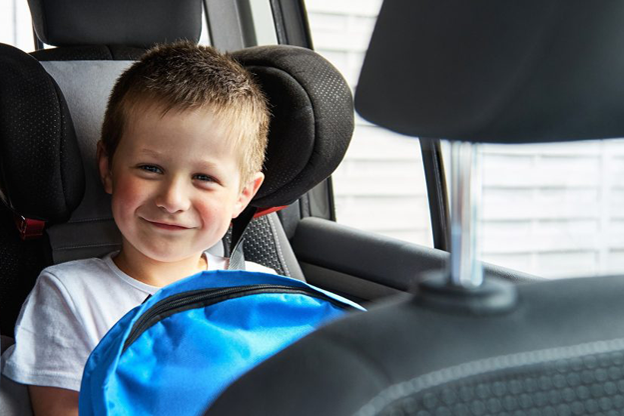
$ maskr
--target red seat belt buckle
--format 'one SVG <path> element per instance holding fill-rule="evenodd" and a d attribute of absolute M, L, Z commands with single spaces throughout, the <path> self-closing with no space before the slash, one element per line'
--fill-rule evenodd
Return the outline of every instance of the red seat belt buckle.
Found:
<path fill-rule="evenodd" d="M 20 215 L 15 215 L 15 222 L 19 232 L 21 240 L 27 240 L 42 237 L 45 225 L 45 221 L 37 220 L 24 217 Z"/>

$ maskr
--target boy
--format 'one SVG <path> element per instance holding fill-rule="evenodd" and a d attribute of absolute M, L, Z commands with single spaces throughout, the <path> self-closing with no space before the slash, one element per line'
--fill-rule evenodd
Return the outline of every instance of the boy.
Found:
<path fill-rule="evenodd" d="M 112 195 L 112 213 L 122 236 L 122 249 L 99 259 L 80 260 L 49 267 L 43 271 L 23 307 L 17 323 L 15 348 L 6 354 L 5 376 L 28 385 L 36 416 L 77 414 L 79 389 L 84 365 L 93 348 L 118 319 L 161 287 L 201 271 L 226 268 L 228 260 L 210 255 L 204 251 L 219 242 L 226 232 L 232 219 L 239 215 L 256 193 L 265 178 L 261 172 L 267 140 L 269 116 L 264 96 L 247 71 L 230 58 L 209 48 L 183 42 L 152 49 L 119 78 L 110 97 L 97 150 L 98 166 L 105 191 Z M 248 270 L 269 271 L 260 265 L 248 264 Z"/>

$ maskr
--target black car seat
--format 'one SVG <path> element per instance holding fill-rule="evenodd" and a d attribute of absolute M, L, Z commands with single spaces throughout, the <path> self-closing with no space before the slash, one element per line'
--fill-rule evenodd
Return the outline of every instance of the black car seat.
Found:
<path fill-rule="evenodd" d="M 221 395 L 205 415 L 260 415 L 419 415 L 615 415 L 624 413 L 624 276 L 590 277 L 526 283 L 517 286 L 497 285 L 488 274 L 480 285 L 451 284 L 442 270 L 438 276 L 424 276 L 412 294 L 330 324 L 299 341 L 246 374 Z M 624 2 L 605 2 L 528 0 L 520 2 L 446 0 L 386 0 L 382 7 L 356 91 L 356 108 L 366 119 L 409 136 L 447 138 L 468 143 L 531 143 L 624 137 L 624 25 Z"/>
<path fill-rule="evenodd" d="M 119 235 L 111 216 L 109 196 L 102 191 L 96 169 L 95 148 L 109 92 L 117 76 L 153 44 L 182 39 L 199 40 L 202 0 L 108 1 L 70 2 L 54 0 L 31 0 L 30 4 L 36 33 L 40 40 L 56 48 L 40 50 L 29 55 L 7 45 L 0 45 L 0 189 L 4 203 L 0 205 L 0 333 L 10 336 L 21 304 L 30 290 L 40 270 L 50 264 L 107 253 L 119 246 Z M 272 112 L 264 184 L 252 202 L 253 210 L 261 213 L 289 204 L 330 175 L 345 154 L 353 129 L 353 106 L 350 90 L 340 74 L 325 60 L 310 50 L 285 46 L 265 46 L 233 52 L 233 56 L 254 73 L 268 97 Z M 272 268 L 279 273 L 300 279 L 304 278 L 277 215 L 270 213 L 255 218 L 245 232 L 244 257 Z M 0 413 L 9 414 L 5 394 L 8 389 L 3 388 Z M 230 236 L 226 236 L 226 245 L 220 250 L 228 251 Z"/>

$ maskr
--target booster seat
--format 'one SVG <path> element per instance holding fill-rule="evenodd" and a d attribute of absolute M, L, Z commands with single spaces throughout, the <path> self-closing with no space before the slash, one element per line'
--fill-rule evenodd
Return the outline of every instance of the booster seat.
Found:
<path fill-rule="evenodd" d="M 101 188 L 95 161 L 95 144 L 98 139 L 108 94 L 117 76 L 153 44 L 183 39 L 198 41 L 201 28 L 201 0 L 149 1 L 68 2 L 56 0 L 30 0 L 30 5 L 36 34 L 41 41 L 56 48 L 35 51 L 30 56 L 10 46 L 0 44 L 0 192 L 4 203 L 0 205 L 0 334 L 11 335 L 20 308 L 41 269 L 49 265 L 74 259 L 103 255 L 119 247 L 119 234 L 112 219 L 109 196 Z M 353 108 L 350 90 L 338 72 L 320 56 L 307 49 L 277 45 L 256 47 L 234 52 L 233 56 L 254 73 L 268 97 L 272 113 L 264 183 L 251 205 L 255 211 L 288 205 L 331 174 L 344 155 L 353 131 Z M 277 214 L 271 213 L 253 220 L 245 233 L 244 254 L 246 259 L 271 267 L 281 274 L 304 279 Z M 3 388 L 0 413 L 8 412 L 7 389 Z M 215 248 L 227 252 L 230 236 L 226 236 L 225 246 Z M 43 226 L 43 234 L 37 237 L 37 227 Z"/>

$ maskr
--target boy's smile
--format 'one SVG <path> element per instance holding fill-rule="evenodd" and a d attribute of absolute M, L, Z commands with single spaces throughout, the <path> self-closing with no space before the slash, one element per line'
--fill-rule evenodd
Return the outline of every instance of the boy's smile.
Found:
<path fill-rule="evenodd" d="M 108 159 L 100 149 L 100 166 L 105 190 L 112 195 L 112 212 L 123 237 L 122 253 L 118 256 L 133 277 L 141 276 L 146 265 L 159 265 L 176 266 L 185 275 L 196 273 L 202 252 L 217 243 L 225 234 L 231 222 L 246 206 L 262 183 L 263 175 L 258 173 L 242 187 L 239 151 L 233 143 L 235 139 L 228 125 L 206 110 L 170 111 L 163 115 L 161 108 L 154 106 L 143 106 L 129 113 L 129 121 L 113 157 L 112 166 L 108 166 Z"/>

